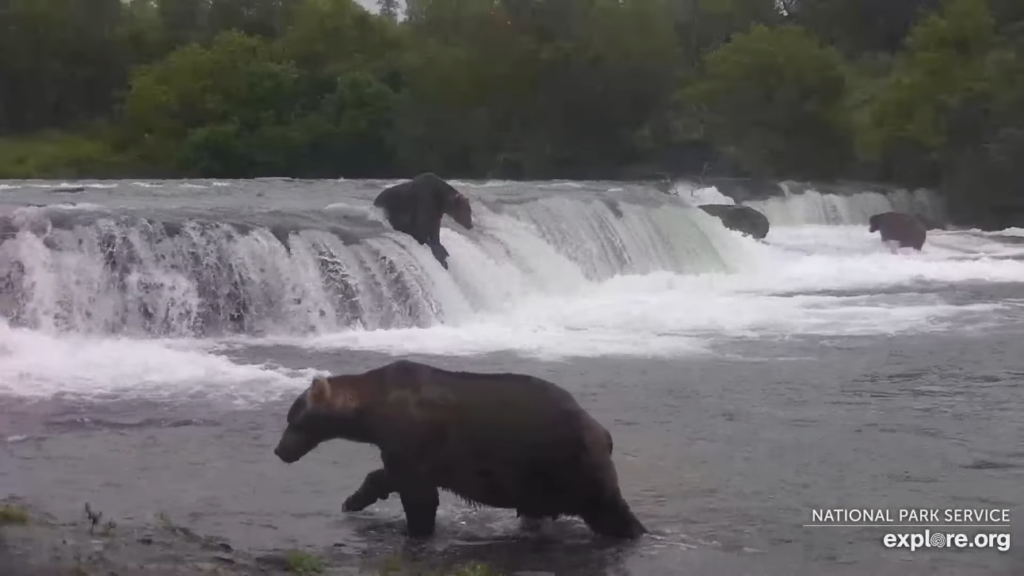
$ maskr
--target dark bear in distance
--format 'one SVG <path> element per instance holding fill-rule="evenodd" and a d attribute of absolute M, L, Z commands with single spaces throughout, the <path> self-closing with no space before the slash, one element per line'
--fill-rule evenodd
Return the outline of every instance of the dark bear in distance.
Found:
<path fill-rule="evenodd" d="M 900 247 L 911 247 L 920 252 L 926 238 L 926 227 L 919 219 L 907 214 L 896 212 L 887 212 L 874 215 L 869 218 L 869 232 L 880 231 L 883 242 L 896 241 Z"/>
<path fill-rule="evenodd" d="M 470 503 L 514 510 L 527 521 L 578 515 L 596 534 L 633 539 L 647 532 L 621 495 L 612 458 L 612 435 L 586 412 L 567 391 L 550 382 L 526 374 L 454 372 L 411 361 L 397 361 L 364 373 L 315 378 L 309 388 L 298 396 L 288 412 L 286 428 L 274 453 L 285 463 L 293 464 L 325 440 L 342 439 L 378 446 L 384 467 L 368 474 L 361 487 L 345 501 L 344 510 L 360 510 L 397 492 L 406 516 L 409 537 L 428 537 L 434 533 L 440 488 L 449 491 Z"/>
<path fill-rule="evenodd" d="M 724 226 L 732 230 L 738 231 L 757 239 L 764 239 L 770 230 L 770 222 L 764 214 L 757 210 L 748 206 L 725 204 L 708 204 L 698 206 L 707 213 L 720 219 Z"/>
<path fill-rule="evenodd" d="M 447 214 L 462 226 L 468 230 L 473 228 L 471 206 L 467 198 L 444 180 L 432 173 L 423 173 L 409 181 L 386 188 L 374 199 L 374 206 L 383 209 L 390 225 L 397 231 L 410 235 L 422 245 L 427 245 L 437 260 L 447 269 L 448 252 L 440 242 L 440 230 L 442 217 Z"/>

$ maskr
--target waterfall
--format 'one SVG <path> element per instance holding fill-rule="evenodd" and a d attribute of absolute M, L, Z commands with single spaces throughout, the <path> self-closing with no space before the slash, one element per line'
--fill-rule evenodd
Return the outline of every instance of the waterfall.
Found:
<path fill-rule="evenodd" d="M 138 188 L 138 183 L 104 184 L 106 195 L 122 194 L 113 207 L 99 203 L 24 205 L 0 211 L 0 313 L 10 324 L 47 332 L 162 337 L 210 337 L 226 335 L 314 334 L 354 329 L 368 330 L 455 324 L 482 312 L 500 312 L 534 296 L 569 295 L 587 285 L 620 276 L 664 271 L 679 274 L 736 271 L 744 265 L 752 240 L 740 236 L 692 205 L 732 199 L 713 188 L 689 188 L 701 194 L 662 194 L 646 186 L 625 188 L 613 183 L 456 183 L 474 198 L 474 229 L 468 232 L 446 219 L 440 238 L 451 254 L 447 271 L 433 258 L 429 249 L 390 229 L 369 204 L 381 183 L 367 182 L 214 183 L 210 186 L 172 181 Z M 938 203 L 925 192 L 825 194 L 809 189 L 797 194 L 787 190 L 783 195 L 744 202 L 765 212 L 773 226 L 864 223 L 871 214 L 895 208 L 939 216 Z M 245 199 L 241 206 L 213 209 L 185 208 L 198 187 Z M 253 187 L 287 186 L 285 199 L 272 209 L 254 210 L 248 203 L 273 204 Z M 320 209 L 296 195 L 318 185 L 335 201 Z M 179 188 L 170 204 L 153 194 L 162 186 Z"/>
<path fill-rule="evenodd" d="M 812 188 L 794 192 L 790 186 L 782 185 L 786 195 L 745 202 L 745 204 L 762 211 L 773 225 L 788 226 L 813 224 L 822 225 L 841 225 L 866 224 L 871 215 L 891 211 L 895 211 L 918 215 L 941 224 L 947 220 L 941 200 L 933 191 L 922 189 L 911 191 L 900 189 L 881 191 L 860 191 L 844 194 L 822 192 Z"/>
<path fill-rule="evenodd" d="M 59 206 L 19 208 L 0 225 L 0 312 L 14 324 L 51 332 L 189 337 L 229 334 L 315 333 L 349 329 L 381 329 L 451 323 L 479 311 L 497 310 L 529 295 L 563 292 L 617 275 L 667 270 L 681 273 L 729 270 L 720 252 L 734 241 L 713 219 L 689 207 L 667 204 L 653 206 L 552 196 L 525 203 L 475 207 L 475 230 L 443 227 L 441 237 L 452 256 L 445 271 L 426 248 L 407 236 L 387 229 L 354 240 L 339 231 L 309 226 L 283 230 L 274 227 L 193 217 L 165 220 L 128 212 L 106 213 Z"/>
<path fill-rule="evenodd" d="M 756 198 L 749 198 L 747 194 L 737 194 L 741 199 L 735 199 L 728 189 L 721 191 L 713 186 L 703 186 L 688 182 L 676 182 L 673 192 L 690 205 L 711 204 L 743 204 L 759 210 L 766 215 L 772 226 L 829 225 L 866 225 L 871 215 L 884 212 L 895 211 L 918 215 L 936 223 L 944 223 L 948 221 L 942 200 L 934 191 L 923 189 L 915 190 L 855 187 L 834 185 L 817 187 L 793 182 L 778 183 L 778 195 L 757 194 Z"/>

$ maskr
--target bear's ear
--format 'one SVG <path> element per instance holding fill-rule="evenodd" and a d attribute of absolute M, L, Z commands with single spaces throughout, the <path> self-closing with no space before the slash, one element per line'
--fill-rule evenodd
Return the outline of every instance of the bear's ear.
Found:
<path fill-rule="evenodd" d="M 327 379 L 323 377 L 317 377 L 313 379 L 309 393 L 309 401 L 311 405 L 318 406 L 325 406 L 329 404 L 331 400 L 331 386 Z"/>

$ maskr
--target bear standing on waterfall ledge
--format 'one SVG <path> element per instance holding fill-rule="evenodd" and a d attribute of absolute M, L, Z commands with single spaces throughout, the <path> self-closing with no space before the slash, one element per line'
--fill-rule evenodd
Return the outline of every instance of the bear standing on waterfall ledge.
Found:
<path fill-rule="evenodd" d="M 360 488 L 344 502 L 343 510 L 360 510 L 397 492 L 406 515 L 408 535 L 417 539 L 433 535 L 440 488 L 449 491 L 471 503 L 514 510 L 526 521 L 579 515 L 594 532 L 611 537 L 635 539 L 647 532 L 621 495 L 612 458 L 612 435 L 586 412 L 565 389 L 545 380 L 525 374 L 454 372 L 411 361 L 397 361 L 363 373 L 315 378 L 309 388 L 298 396 L 288 412 L 286 428 L 274 452 L 284 463 L 295 463 L 325 440 L 342 439 L 378 446 L 384 467 L 368 474 Z"/>
<path fill-rule="evenodd" d="M 913 216 L 898 212 L 886 212 L 870 216 L 869 221 L 869 233 L 880 232 L 882 242 L 894 242 L 900 247 L 910 247 L 920 252 L 926 239 L 926 227 L 920 220 Z"/>
<path fill-rule="evenodd" d="M 447 214 L 467 230 L 473 229 L 471 206 L 468 199 L 444 180 L 432 173 L 423 173 L 409 181 L 386 188 L 374 199 L 374 206 L 383 209 L 393 229 L 411 236 L 421 244 L 429 247 L 437 260 L 447 269 L 448 252 L 440 242 L 440 230 L 442 217 Z"/>

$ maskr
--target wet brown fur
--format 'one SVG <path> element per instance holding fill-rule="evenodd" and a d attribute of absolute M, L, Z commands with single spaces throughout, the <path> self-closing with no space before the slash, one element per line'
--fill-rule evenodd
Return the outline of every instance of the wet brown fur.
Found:
<path fill-rule="evenodd" d="M 897 212 L 888 212 L 874 215 L 869 218 L 869 232 L 880 231 L 882 241 L 897 241 L 900 247 L 910 247 L 921 251 L 927 234 L 925 225 L 918 219 L 910 215 Z"/>
<path fill-rule="evenodd" d="M 440 226 L 445 213 L 466 229 L 473 229 L 472 208 L 468 198 L 435 174 L 425 172 L 408 181 L 386 188 L 374 199 L 374 205 L 384 210 L 390 225 L 397 231 L 410 235 L 419 243 L 431 247 L 436 259 L 447 268 L 447 251 L 440 243 Z"/>
<path fill-rule="evenodd" d="M 383 467 L 368 474 L 360 488 L 345 501 L 345 510 L 359 510 L 398 492 L 406 514 L 410 535 L 425 536 L 433 533 L 439 489 L 449 491 L 471 505 L 514 509 L 525 518 L 580 516 L 597 533 L 634 539 L 646 531 L 622 498 L 611 454 L 613 447 L 611 434 L 576 403 L 569 393 L 551 382 L 527 375 L 454 372 L 411 361 L 398 361 L 358 375 L 341 375 L 315 379 L 309 390 L 300 395 L 289 414 L 288 427 L 276 452 L 285 462 L 294 462 L 322 441 L 339 438 L 374 444 L 380 449 Z"/>
<path fill-rule="evenodd" d="M 336 378 L 334 382 L 324 377 L 315 377 L 312 383 L 310 391 L 310 401 L 316 405 L 328 406 L 336 410 L 353 410 L 359 407 L 360 401 L 358 387 Z"/>

